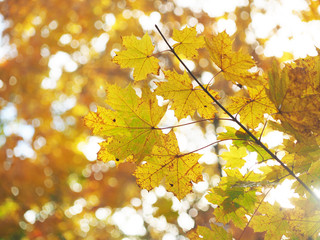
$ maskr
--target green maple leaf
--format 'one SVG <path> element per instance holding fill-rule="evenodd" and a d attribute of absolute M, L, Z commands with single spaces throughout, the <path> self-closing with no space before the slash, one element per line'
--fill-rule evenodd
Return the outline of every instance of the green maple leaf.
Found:
<path fill-rule="evenodd" d="M 237 227 L 242 228 L 246 227 L 247 221 L 245 215 L 253 212 L 257 201 L 256 190 L 249 190 L 251 189 L 243 185 L 243 181 L 247 179 L 240 173 L 238 169 L 230 170 L 232 169 L 225 169 L 227 176 L 222 178 L 218 186 L 211 189 L 206 197 L 209 202 L 218 206 L 218 207 L 214 209 L 214 214 L 216 218 L 216 221 L 226 224 L 232 221 Z"/>

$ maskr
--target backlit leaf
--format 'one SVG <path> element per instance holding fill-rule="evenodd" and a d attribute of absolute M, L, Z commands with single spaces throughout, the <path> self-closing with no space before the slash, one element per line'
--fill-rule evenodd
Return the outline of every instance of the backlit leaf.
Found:
<path fill-rule="evenodd" d="M 279 206 L 279 204 L 275 203 L 276 204 L 272 205 L 267 202 L 262 202 L 259 208 L 260 215 L 255 215 L 252 219 L 249 226 L 253 228 L 255 232 L 264 232 L 266 231 L 265 239 L 267 240 L 282 239 L 282 236 L 285 235 L 289 227 L 288 221 L 285 218 L 285 216 L 282 210 Z"/>
<path fill-rule="evenodd" d="M 142 39 L 137 39 L 134 35 L 128 36 L 123 37 L 123 46 L 127 48 L 127 50 L 116 52 L 116 56 L 113 59 L 113 61 L 121 66 L 121 68 L 134 68 L 133 76 L 136 81 L 144 80 L 148 74 L 152 73 L 158 75 L 159 71 L 158 59 L 152 56 L 154 49 L 150 36 L 146 33 Z"/>
<path fill-rule="evenodd" d="M 220 156 L 222 159 L 226 161 L 226 163 L 224 166 L 227 168 L 240 168 L 245 164 L 245 160 L 242 158 L 248 155 L 247 154 L 246 148 L 242 147 L 238 148 L 231 146 L 230 149 L 231 150 L 227 152 L 223 152 Z"/>
<path fill-rule="evenodd" d="M 175 110 L 175 116 L 179 119 L 185 118 L 189 115 L 193 116 L 196 111 L 198 112 L 200 116 L 206 119 L 213 118 L 215 113 L 217 112 L 213 104 L 212 103 L 212 99 L 199 87 L 193 87 L 191 80 L 186 72 L 183 73 L 183 75 L 179 74 L 175 71 L 164 71 L 165 76 L 168 81 L 164 82 L 157 83 L 158 87 L 155 91 L 156 94 L 162 96 L 166 99 L 170 99 L 172 101 L 171 105 L 171 109 Z M 210 89 L 208 89 L 211 94 L 217 99 L 219 99 L 218 93 Z"/>
<path fill-rule="evenodd" d="M 195 229 L 189 232 L 188 233 L 188 238 L 191 240 L 211 239 L 227 240 L 231 240 L 232 239 L 232 235 L 229 233 L 222 227 L 215 224 L 211 224 L 211 229 L 208 228 L 203 226 L 199 226 Z"/>
<path fill-rule="evenodd" d="M 158 107 L 158 101 L 148 88 L 142 88 L 142 98 L 138 97 L 131 85 L 123 89 L 115 85 L 108 85 L 107 90 L 107 103 L 113 109 L 106 109 L 102 107 L 98 107 L 97 112 L 90 112 L 85 118 L 85 124 L 92 129 L 94 134 L 104 137 L 109 137 L 106 141 L 101 143 L 101 149 L 98 154 L 99 159 L 106 161 L 111 160 L 118 162 L 122 162 L 128 157 L 134 158 L 134 161 L 141 161 L 145 155 L 150 154 L 153 146 L 160 138 L 162 132 L 155 129 L 166 111 L 166 106 Z"/>
<path fill-rule="evenodd" d="M 255 63 L 251 56 L 240 51 L 233 51 L 232 46 L 233 42 L 229 36 L 226 32 L 220 32 L 217 36 L 207 37 L 205 38 L 206 46 L 209 51 L 212 61 L 220 68 L 223 73 L 226 80 L 229 80 L 236 84 L 237 83 L 251 87 L 255 87 L 261 84 L 262 80 L 256 73 L 249 72 L 249 68 L 250 69 L 255 66 Z"/>
<path fill-rule="evenodd" d="M 227 131 L 219 133 L 218 138 L 218 140 L 228 140 L 228 139 L 232 140 L 233 144 L 239 148 L 240 147 L 246 147 L 247 150 L 251 152 L 255 152 L 259 155 L 257 157 L 258 161 L 262 161 L 267 160 L 271 158 L 270 154 L 258 144 L 246 133 L 241 130 L 237 130 L 231 127 L 225 127 Z M 266 144 L 263 145 L 267 146 Z"/>
<path fill-rule="evenodd" d="M 279 69 L 275 61 L 273 64 L 272 70 L 268 72 L 269 82 L 269 87 L 270 91 L 268 91 L 271 100 L 275 105 L 278 108 L 280 108 L 287 91 L 289 81 L 287 71 L 285 70 L 280 73 L 279 74 Z"/>
<path fill-rule="evenodd" d="M 276 69 L 277 67 L 273 66 L 272 74 L 269 74 L 270 89 L 267 91 L 278 110 L 278 113 L 274 117 L 282 121 L 282 126 L 290 133 L 296 135 L 301 135 L 305 137 L 309 137 L 313 135 L 317 136 L 320 135 L 320 87 L 319 83 L 320 75 L 320 56 L 308 57 L 303 59 L 299 59 L 291 63 L 286 64 L 284 68 L 281 71 Z"/>
<path fill-rule="evenodd" d="M 147 162 L 146 163 L 138 167 L 134 174 L 137 178 L 137 182 L 140 187 L 145 189 L 150 190 L 158 186 L 163 181 L 165 182 L 165 186 L 167 190 L 175 194 L 178 199 L 184 198 L 192 189 L 192 182 L 196 183 L 202 180 L 202 166 L 197 162 L 201 155 L 196 153 L 184 154 L 180 152 L 178 145 L 177 140 L 173 131 L 161 138 L 161 140 L 154 147 L 152 151 L 152 155 L 148 156 L 143 160 Z"/>
<path fill-rule="evenodd" d="M 204 38 L 203 36 L 198 36 L 197 38 L 197 32 L 195 28 L 194 27 L 190 28 L 186 27 L 182 30 L 178 30 L 174 29 L 172 39 L 178 42 L 172 46 L 177 54 L 182 54 L 187 58 L 194 58 L 198 56 L 198 52 L 197 49 L 204 47 L 205 43 Z"/>
<path fill-rule="evenodd" d="M 257 128 L 260 123 L 264 124 L 265 121 L 264 114 L 271 114 L 276 112 L 276 109 L 274 108 L 272 103 L 267 96 L 263 87 L 259 87 L 255 88 L 248 88 L 249 97 L 231 97 L 232 103 L 226 108 L 233 114 L 239 113 L 240 117 L 240 122 L 245 125 L 252 129 Z"/>
<path fill-rule="evenodd" d="M 234 170 L 229 169 L 225 169 L 227 176 L 222 178 L 218 186 L 211 189 L 206 198 L 209 202 L 218 206 L 214 210 L 214 214 L 216 218 L 216 221 L 226 224 L 232 221 L 237 227 L 242 228 L 246 227 L 247 219 L 245 218 L 245 214 L 252 213 L 255 207 L 255 203 L 257 202 L 256 191 L 241 185 L 243 185 L 238 182 L 242 183 L 246 178 L 240 173 L 238 169 Z"/>

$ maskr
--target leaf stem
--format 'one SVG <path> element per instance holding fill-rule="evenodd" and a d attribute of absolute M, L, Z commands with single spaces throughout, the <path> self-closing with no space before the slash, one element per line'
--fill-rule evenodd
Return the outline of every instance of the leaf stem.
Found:
<path fill-rule="evenodd" d="M 250 219 L 241 233 L 241 234 L 238 240 L 241 240 L 242 236 L 243 238 L 244 233 L 248 227 L 251 222 L 251 221 L 257 212 L 261 205 L 264 200 L 271 190 L 271 187 L 264 196 L 260 202 L 252 215 Z"/>
<path fill-rule="evenodd" d="M 219 143 L 224 141 L 239 140 L 237 139 L 221 139 L 223 140 L 218 140 L 207 145 L 200 148 L 194 150 L 190 152 L 184 153 L 178 156 L 181 156 L 179 157 L 191 154 L 206 148 Z"/>
<path fill-rule="evenodd" d="M 208 88 L 211 83 L 222 71 L 221 70 L 215 74 L 210 80 L 206 87 L 207 90 Z"/>
<path fill-rule="evenodd" d="M 167 52 L 171 52 L 171 50 L 164 50 L 162 51 L 156 52 L 151 55 L 152 56 L 156 56 L 163 53 Z"/>
<path fill-rule="evenodd" d="M 272 152 L 256 137 L 236 118 L 208 91 L 195 76 L 181 59 L 177 54 L 175 51 L 168 42 L 167 40 L 156 24 L 155 26 L 156 28 L 159 33 L 169 48 L 170 50 L 184 67 L 190 75 L 198 84 L 209 97 L 235 122 L 259 145 L 260 146 L 274 159 L 292 176 L 309 192 L 311 196 L 319 202 L 320 202 L 320 200 L 314 192 L 288 167 Z"/>
<path fill-rule="evenodd" d="M 189 125 L 201 122 L 215 120 L 215 119 L 222 120 L 227 120 L 232 121 L 232 119 L 226 118 L 211 118 L 207 119 L 203 119 L 195 121 L 182 124 L 171 126 L 165 127 L 161 127 L 153 128 L 157 130 L 171 129 L 175 128 Z"/>

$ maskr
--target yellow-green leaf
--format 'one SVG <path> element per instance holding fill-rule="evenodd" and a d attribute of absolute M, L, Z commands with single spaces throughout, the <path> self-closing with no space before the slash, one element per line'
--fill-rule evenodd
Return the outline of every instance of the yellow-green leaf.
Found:
<path fill-rule="evenodd" d="M 203 36 L 199 36 L 198 38 L 196 30 L 194 27 L 190 28 L 186 27 L 182 30 L 178 30 L 174 29 L 173 32 L 173 37 L 172 35 L 173 40 L 177 41 L 179 43 L 174 44 L 173 47 L 176 53 L 178 54 L 182 54 L 187 58 L 195 58 L 199 55 L 197 49 L 204 47 L 205 42 Z"/>
<path fill-rule="evenodd" d="M 214 209 L 214 214 L 216 218 L 216 221 L 226 224 L 232 221 L 237 227 L 242 228 L 246 227 L 247 220 L 245 214 L 251 213 L 254 211 L 256 202 L 257 202 L 256 191 L 255 189 L 249 191 L 247 186 L 243 186 L 243 182 L 247 180 L 247 176 L 243 176 L 238 169 L 225 169 L 226 177 L 222 177 L 220 182 L 218 186 L 211 189 L 207 195 L 206 194 L 206 198 L 210 203 L 220 206 Z"/>
<path fill-rule="evenodd" d="M 142 98 L 138 97 L 135 91 L 130 85 L 124 89 L 114 85 L 108 85 L 107 90 L 107 103 L 112 109 L 106 109 L 102 107 L 98 107 L 97 112 L 90 112 L 85 118 L 85 124 L 97 135 L 108 138 L 105 142 L 101 143 L 101 148 L 98 155 L 98 158 L 105 161 L 113 160 L 117 162 L 123 162 L 127 158 L 133 158 L 133 161 L 140 161 L 148 154 L 150 154 L 153 146 L 160 139 L 161 131 L 155 129 L 166 111 L 166 106 L 160 107 L 156 98 L 147 87 L 142 89 Z"/>
<path fill-rule="evenodd" d="M 265 239 L 268 240 L 281 239 L 283 235 L 285 235 L 289 227 L 288 221 L 285 218 L 285 216 L 282 210 L 279 205 L 280 204 L 274 203 L 276 204 L 272 205 L 267 202 L 262 202 L 259 208 L 260 215 L 255 215 L 252 219 L 249 226 L 253 228 L 255 232 L 264 232 L 266 231 Z"/>
<path fill-rule="evenodd" d="M 144 80 L 150 73 L 158 75 L 159 71 L 159 63 L 158 65 L 159 60 L 152 56 L 154 49 L 150 36 L 146 33 L 141 39 L 139 39 L 133 35 L 123 37 L 123 45 L 128 49 L 121 51 L 117 52 L 115 58 L 114 56 L 113 61 L 121 66 L 121 68 L 134 68 L 133 76 L 136 81 Z"/>
<path fill-rule="evenodd" d="M 285 97 L 288 86 L 289 81 L 287 72 L 285 69 L 280 73 L 279 67 L 277 66 L 276 62 L 273 62 L 273 66 L 271 72 L 270 70 L 268 74 L 269 80 L 269 86 L 268 93 L 270 97 L 270 100 L 274 103 L 277 108 L 281 108 L 280 107 Z"/>
<path fill-rule="evenodd" d="M 211 229 L 208 228 L 203 226 L 199 226 L 195 229 L 188 232 L 188 238 L 191 240 L 211 239 L 214 240 L 214 239 L 221 240 L 230 240 L 232 239 L 232 235 L 229 233 L 222 227 L 215 224 L 211 224 Z"/>
<path fill-rule="evenodd" d="M 237 130 L 231 127 L 225 127 L 227 131 L 219 133 L 218 138 L 218 140 L 226 140 L 230 139 L 236 147 L 244 147 L 250 152 L 255 152 L 258 154 L 257 159 L 258 161 L 262 161 L 267 160 L 271 158 L 270 154 L 252 139 L 247 133 L 243 132 L 243 130 Z M 263 144 L 267 147 L 265 143 Z"/>

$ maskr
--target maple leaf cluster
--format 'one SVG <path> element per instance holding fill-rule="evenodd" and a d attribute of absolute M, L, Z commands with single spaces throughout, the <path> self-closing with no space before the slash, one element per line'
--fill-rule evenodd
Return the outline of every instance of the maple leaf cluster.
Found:
<path fill-rule="evenodd" d="M 123 37 L 123 46 L 127 49 L 115 53 L 117 54 L 112 60 L 123 68 L 132 68 L 134 83 L 122 88 L 112 85 L 107 86 L 107 104 L 109 109 L 98 107 L 97 111 L 86 116 L 85 123 L 96 134 L 105 138 L 97 157 L 102 161 L 133 162 L 137 165 L 134 175 L 139 186 L 149 191 L 162 184 L 179 199 L 183 199 L 192 189 L 192 184 L 203 180 L 202 174 L 203 168 L 198 161 L 201 155 L 194 152 L 180 152 L 173 125 L 166 135 L 158 125 L 168 109 L 173 110 L 176 118 L 180 120 L 189 117 L 203 121 L 213 122 L 217 115 L 226 116 L 239 125 L 239 130 L 232 127 L 225 127 L 226 131 L 218 134 L 218 141 L 233 141 L 230 150 L 219 155 L 226 163 L 222 169 L 226 176 L 222 177 L 218 185 L 210 190 L 206 198 L 211 203 L 217 206 L 213 213 L 217 222 L 224 224 L 233 223 L 236 228 L 245 230 L 250 227 L 257 232 L 266 232 L 265 239 L 279 239 L 283 236 L 300 236 L 304 234 L 293 228 L 288 221 L 293 212 L 279 213 L 280 206 L 270 207 L 264 200 L 264 188 L 280 182 L 288 176 L 297 180 L 294 184 L 298 193 L 317 199 L 310 187 L 317 175 L 316 166 L 317 162 L 312 162 L 303 169 L 289 169 L 287 157 L 293 154 L 291 149 L 285 149 L 286 155 L 283 161 L 270 151 L 267 145 L 260 140 L 267 124 L 298 139 L 319 139 L 319 77 L 320 72 L 319 57 L 310 57 L 289 63 L 279 71 L 279 64 L 275 63 L 268 76 L 262 71 L 252 71 L 257 67 L 252 57 L 241 50 L 237 51 L 232 50 L 233 42 L 225 31 L 214 36 L 198 36 L 195 28 L 186 27 L 180 31 L 174 30 L 172 39 L 177 42 L 172 46 L 168 45 L 171 52 L 184 66 L 183 59 L 197 59 L 199 50 L 204 48 L 218 71 L 215 76 L 222 75 L 224 80 L 241 87 L 242 96 L 233 96 L 228 99 L 226 107 L 221 104 L 219 93 L 213 89 L 212 81 L 205 85 L 200 82 L 187 67 L 183 73 L 179 73 L 175 70 L 167 70 L 159 67 L 160 58 L 154 57 L 162 53 L 155 53 L 150 36 L 146 34 L 140 39 L 134 36 Z M 192 239 L 197 239 L 201 236 L 207 239 L 231 239 L 231 235 L 224 229 L 215 225 L 211 225 L 211 230 L 200 226 L 187 234 Z M 245 169 L 247 153 L 257 153 L 258 164 L 255 168 L 260 170 L 260 174 L 248 169 L 244 174 L 238 169 Z M 149 89 L 150 73 L 164 79 L 154 82 L 155 90 Z M 276 227 L 264 227 L 275 217 L 280 220 L 275 226 L 281 226 L 281 231 Z M 168 102 L 160 106 L 156 96 L 160 96 Z M 281 164 L 276 166 L 263 165 L 268 161 L 274 161 Z M 141 96 L 132 88 L 140 88 Z M 255 217 L 257 212 L 263 215 Z M 249 221 L 246 215 L 254 219 Z M 301 219 L 296 215 L 295 220 Z M 269 217 L 262 217 L 266 213 Z M 189 75 L 194 79 L 193 83 Z"/>
<path fill-rule="evenodd" d="M 259 49 L 265 47 L 271 38 L 263 39 L 253 35 L 254 16 L 269 11 L 255 1 L 234 1 L 235 10 L 225 12 L 223 16 L 213 16 L 205 10 L 195 12 L 180 1 L 166 0 L 149 1 L 103 0 L 80 1 L 76 0 L 17 1 L 3 0 L 1 4 L 0 108 L 0 239 L 160 239 L 169 236 L 174 238 L 207 239 L 318 239 L 320 226 L 319 203 L 315 194 L 320 186 L 319 114 L 320 62 L 315 49 L 313 56 L 295 60 L 288 54 L 277 60 L 267 58 Z M 293 14 L 300 17 L 304 24 L 314 26 L 319 16 L 319 1 L 307 1 L 309 9 Z M 282 185 L 289 182 L 294 196 L 290 201 L 294 208 L 289 209 L 271 201 Z M 195 139 L 194 129 L 202 133 L 207 143 L 203 146 L 196 140 L 197 147 L 182 148 L 180 140 L 183 132 L 191 141 Z M 284 136 L 280 145 L 269 147 L 265 142 L 265 136 L 276 131 Z M 235 32 L 211 33 L 227 19 L 235 23 Z M 197 224 L 185 229 L 183 218 Z M 158 22 L 160 33 L 151 24 L 152 20 Z M 254 37 L 255 41 L 248 43 L 248 33 Z M 99 145 L 98 162 L 94 153 Z M 174 113 L 175 124 L 168 123 Z M 183 67 L 184 63 L 192 68 L 192 72 Z M 126 231 L 134 225 L 134 232 Z"/>

